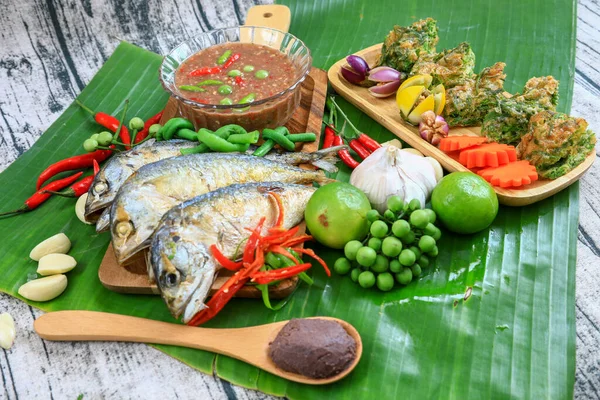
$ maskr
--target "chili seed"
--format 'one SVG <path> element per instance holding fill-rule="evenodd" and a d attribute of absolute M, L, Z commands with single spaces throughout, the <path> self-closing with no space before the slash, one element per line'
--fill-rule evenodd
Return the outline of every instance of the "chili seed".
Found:
<path fill-rule="evenodd" d="M 241 76 L 242 74 L 243 73 L 239 70 L 235 69 L 233 70 L 231 70 L 226 74 L 231 77 Z"/>
<path fill-rule="evenodd" d="M 229 98 L 224 98 L 220 100 L 220 104 L 223 105 L 232 105 L 233 103 L 233 101 Z"/>
<path fill-rule="evenodd" d="M 254 71 L 255 67 L 251 65 L 247 65 L 243 67 L 243 71 L 246 72 L 250 72 Z"/>
<path fill-rule="evenodd" d="M 258 79 L 266 79 L 269 75 L 268 71 L 264 70 L 258 70 L 257 72 L 256 70 L 255 77 Z"/>
<path fill-rule="evenodd" d="M 231 86 L 227 85 L 221 85 L 217 90 L 218 93 L 222 95 L 226 95 L 231 94 L 233 90 Z"/>

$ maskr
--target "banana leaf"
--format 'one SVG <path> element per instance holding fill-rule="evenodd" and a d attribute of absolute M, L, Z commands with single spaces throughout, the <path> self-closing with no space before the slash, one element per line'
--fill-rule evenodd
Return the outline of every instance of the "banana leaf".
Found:
<path fill-rule="evenodd" d="M 196 350 L 157 345 L 160 350 L 204 372 L 215 374 L 236 384 L 293 399 L 320 398 L 352 399 L 359 398 L 572 398 L 575 367 L 575 264 L 578 217 L 578 184 L 546 200 L 524 208 L 502 208 L 491 228 L 475 235 L 461 236 L 445 232 L 439 244 L 440 255 L 421 279 L 408 286 L 385 293 L 361 289 L 347 277 L 334 276 L 327 278 L 318 265 L 311 270 L 316 283 L 310 287 L 302 285 L 283 309 L 277 312 L 266 309 L 259 300 L 234 299 L 207 327 L 241 327 L 305 316 L 329 315 L 344 319 L 356 326 L 363 339 L 364 355 L 356 370 L 344 380 L 322 388 L 288 382 L 230 358 Z M 478 69 L 501 59 L 508 64 L 507 90 L 517 91 L 529 76 L 551 74 L 561 80 L 561 110 L 569 110 L 572 95 L 575 43 L 575 3 L 530 1 L 509 2 L 445 1 L 424 3 L 413 0 L 368 2 L 326 0 L 318 2 L 288 2 L 293 14 L 291 30 L 311 48 L 315 66 L 326 68 L 345 55 L 381 41 L 393 24 L 407 25 L 417 18 L 432 16 L 440 22 L 440 49 L 467 40 L 473 43 Z M 61 296 L 49 303 L 30 303 L 46 311 L 77 309 L 106 311 L 174 322 L 160 298 L 154 296 L 124 295 L 108 291 L 99 283 L 96 272 L 109 240 L 109 234 L 96 234 L 93 227 L 81 224 L 74 215 L 74 200 L 53 197 L 37 211 L 0 221 L 0 290 L 14 296 L 37 265 L 27 257 L 33 245 L 58 232 L 65 232 L 74 242 L 70 253 L 80 262 L 77 268 L 68 274 L 69 286 Z M 126 98 L 130 98 L 130 118 L 135 114 L 145 119 L 162 108 L 168 99 L 156 78 L 161 57 L 123 42 L 78 98 L 89 107 L 116 115 Z M 81 152 L 81 142 L 100 128 L 74 104 L 66 110 L 33 147 L 0 175 L 2 211 L 18 208 L 34 190 L 36 177 L 48 164 Z M 361 129 L 382 142 L 393 135 L 346 103 L 342 104 Z M 331 265 L 340 253 L 315 245 L 315 250 Z M 337 178 L 346 180 L 350 171 L 342 168 Z"/>

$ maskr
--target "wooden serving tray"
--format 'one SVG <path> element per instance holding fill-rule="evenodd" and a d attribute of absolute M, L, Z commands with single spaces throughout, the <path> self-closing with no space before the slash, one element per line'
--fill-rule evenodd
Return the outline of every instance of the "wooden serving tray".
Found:
<path fill-rule="evenodd" d="M 327 91 L 327 75 L 325 71 L 317 68 L 312 68 L 310 73 L 302 84 L 300 105 L 286 125 L 291 133 L 312 132 L 317 135 L 317 141 L 310 143 L 297 143 L 297 150 L 307 152 L 317 151 L 319 146 L 321 127 Z M 145 256 L 145 252 L 126 266 L 122 266 L 117 263 L 112 246 L 110 244 L 100 266 L 98 274 L 101 282 L 108 289 L 116 292 L 134 294 L 159 294 L 158 288 L 148 280 Z M 281 281 L 278 285 L 271 286 L 269 290 L 271 298 L 283 298 L 289 295 L 295 288 L 299 279 L 295 277 Z M 246 285 L 237 293 L 235 297 L 261 298 L 261 292 L 251 285 Z M 214 293 L 232 274 L 223 268 L 219 273 L 211 289 L 210 294 Z M 175 116 L 177 108 L 171 98 L 165 108 L 161 123 Z M 305 226 L 302 222 L 298 235 L 305 234 Z"/>
<path fill-rule="evenodd" d="M 378 122 L 411 146 L 420 151 L 425 155 L 433 157 L 439 161 L 447 171 L 470 171 L 455 159 L 445 153 L 421 138 L 416 127 L 407 124 L 400 116 L 395 100 L 395 96 L 381 99 L 376 98 L 369 94 L 368 89 L 351 84 L 341 77 L 340 69 L 347 62 L 343 59 L 334 64 L 328 71 L 329 80 L 336 91 L 346 99 Z M 580 178 L 592 165 L 596 157 L 595 152 L 591 152 L 584 162 L 567 174 L 554 180 L 541 179 L 526 186 L 522 189 L 506 189 L 498 187 L 494 187 L 501 204 L 512 206 L 522 206 L 529 205 L 549 197 L 565 188 Z M 364 58 L 370 65 L 374 63 L 381 49 L 381 43 L 360 51 L 355 54 Z M 450 129 L 450 135 L 466 135 L 479 136 L 481 127 L 467 127 Z"/>

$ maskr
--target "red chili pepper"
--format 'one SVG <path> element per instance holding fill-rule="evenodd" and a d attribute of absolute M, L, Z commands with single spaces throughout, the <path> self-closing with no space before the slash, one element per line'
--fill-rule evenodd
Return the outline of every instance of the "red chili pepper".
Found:
<path fill-rule="evenodd" d="M 234 79 L 235 83 L 240 86 L 244 86 L 245 84 L 245 82 L 241 76 L 236 76 Z"/>
<path fill-rule="evenodd" d="M 291 249 L 295 251 L 295 252 L 308 255 L 309 256 L 316 260 L 318 263 L 322 265 L 325 271 L 328 276 L 332 276 L 331 275 L 330 271 L 326 263 L 320 257 L 316 255 L 312 249 L 294 248 Z"/>
<path fill-rule="evenodd" d="M 212 319 L 231 299 L 246 283 L 250 279 L 249 277 L 244 279 L 238 280 L 238 276 L 234 275 L 218 290 L 206 304 L 207 307 L 196 314 L 187 324 L 190 326 L 198 326 Z M 231 284 L 227 285 L 231 280 Z"/>
<path fill-rule="evenodd" d="M 93 165 L 94 161 L 101 162 L 107 159 L 112 154 L 112 150 L 96 150 L 96 151 L 72 157 L 56 162 L 45 169 L 40 175 L 37 181 L 36 189 L 39 190 L 46 181 L 57 174 L 63 172 L 78 169 L 87 168 Z"/>
<path fill-rule="evenodd" d="M 70 185 L 78 179 L 84 172 L 78 172 L 78 173 L 62 179 L 54 181 L 43 187 L 26 200 L 21 208 L 10 212 L 1 213 L 0 217 L 19 214 L 33 210 L 46 201 L 52 195 L 51 191 L 58 191 Z"/>
<path fill-rule="evenodd" d="M 371 154 L 357 139 L 354 139 L 349 142 L 350 149 L 351 148 L 357 153 L 360 158 L 364 160 L 365 159 Z"/>
<path fill-rule="evenodd" d="M 258 272 L 253 275 L 252 281 L 258 284 L 266 284 L 270 282 L 287 278 L 297 275 L 300 273 L 305 271 L 311 267 L 311 263 L 307 263 L 286 267 L 264 272 Z"/>
<path fill-rule="evenodd" d="M 95 159 L 93 162 L 94 166 L 94 174 L 83 178 L 83 179 L 75 183 L 70 187 L 65 190 L 60 192 L 48 190 L 43 192 L 48 193 L 64 197 L 78 197 L 88 192 L 91 185 L 100 168 L 98 163 Z"/>
<path fill-rule="evenodd" d="M 332 147 L 334 140 L 336 134 L 332 128 L 328 126 L 326 126 L 324 131 L 325 135 L 322 148 L 325 149 Z"/>
<path fill-rule="evenodd" d="M 195 97 L 190 97 L 190 100 L 192 100 L 198 103 L 203 104 L 208 104 L 208 101 L 206 100 Z"/>
<path fill-rule="evenodd" d="M 370 152 L 372 152 L 376 150 L 382 146 L 376 141 L 367 135 L 363 133 L 361 133 L 358 138 L 358 141 Z"/>
<path fill-rule="evenodd" d="M 218 73 L 222 71 L 222 67 L 203 67 L 192 71 L 187 75 L 192 76 L 200 76 L 213 74 Z"/>
<path fill-rule="evenodd" d="M 242 262 L 234 262 L 225 257 L 219 249 L 214 244 L 210 246 L 210 248 L 212 254 L 220 265 L 229 270 L 234 271 L 238 271 L 242 266 Z"/>
<path fill-rule="evenodd" d="M 253 260 L 253 256 L 259 242 L 260 236 L 260 232 L 264 223 L 266 219 L 265 217 L 262 217 L 259 222 L 256 228 L 253 230 L 251 235 L 247 241 L 244 251 L 243 258 L 243 263 L 251 263 Z"/>
<path fill-rule="evenodd" d="M 115 133 L 121 124 L 117 118 L 105 113 L 101 112 L 95 112 L 85 105 L 78 100 L 75 102 L 83 109 L 92 115 L 97 123 L 102 126 L 114 133 Z M 128 150 L 130 149 L 131 139 L 130 134 L 128 128 L 124 125 L 122 125 L 119 134 L 121 141 L 125 144 L 125 148 Z"/>
<path fill-rule="evenodd" d="M 359 164 L 350 154 L 348 150 L 344 148 L 344 149 L 338 151 L 338 154 L 340 158 L 348 167 L 352 169 L 356 168 Z M 334 139 L 333 145 L 335 146 L 339 146 L 343 144 L 343 141 L 341 137 L 342 136 L 336 135 Z"/>
<path fill-rule="evenodd" d="M 134 143 L 138 143 L 145 139 L 148 136 L 149 132 L 149 128 L 153 125 L 159 123 L 159 122 L 162 117 L 164 110 L 151 117 L 146 121 L 142 130 L 138 132 L 134 140 Z"/>
<path fill-rule="evenodd" d="M 229 58 L 222 66 L 221 68 L 224 69 L 226 69 L 232 65 L 233 63 L 241 58 L 241 54 L 237 53 L 233 53 Z"/>

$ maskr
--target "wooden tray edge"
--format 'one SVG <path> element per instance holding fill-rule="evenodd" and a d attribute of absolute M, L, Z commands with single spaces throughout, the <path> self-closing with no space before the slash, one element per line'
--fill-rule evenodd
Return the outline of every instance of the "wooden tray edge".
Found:
<path fill-rule="evenodd" d="M 465 167 L 450 157 L 436 147 L 421 139 L 416 128 L 408 125 L 399 117 L 391 122 L 383 113 L 377 113 L 374 107 L 389 99 L 378 99 L 371 97 L 366 100 L 363 96 L 355 94 L 366 89 L 353 85 L 340 79 L 340 68 L 346 63 L 345 58 L 336 62 L 328 71 L 328 78 L 334 89 L 348 101 L 357 107 L 408 144 L 422 152 L 425 156 L 430 156 L 438 160 L 447 171 L 470 171 Z M 509 206 L 522 206 L 529 205 L 549 197 L 567 187 L 577 180 L 591 167 L 597 156 L 593 150 L 588 156 L 585 161 L 567 174 L 554 180 L 542 180 L 538 182 L 547 182 L 542 185 L 527 189 L 513 190 L 494 187 L 500 203 Z M 379 50 L 382 44 L 380 43 L 369 47 L 355 53 L 360 56 Z M 466 131 L 470 133 L 477 132 L 479 127 L 471 128 L 453 128 L 454 132 Z"/>

